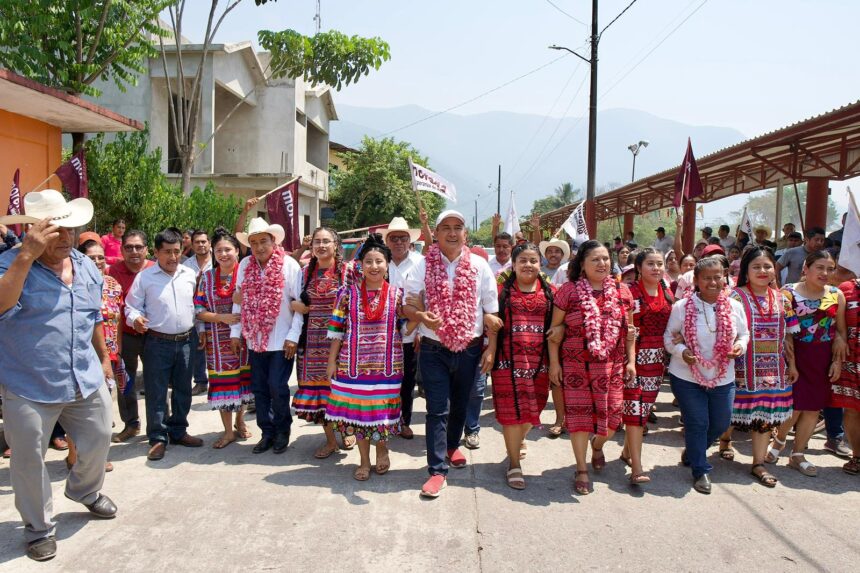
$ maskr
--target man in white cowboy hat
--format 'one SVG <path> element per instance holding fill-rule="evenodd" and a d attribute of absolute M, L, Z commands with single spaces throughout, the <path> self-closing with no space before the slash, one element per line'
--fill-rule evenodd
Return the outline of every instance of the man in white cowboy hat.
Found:
<path fill-rule="evenodd" d="M 557 238 L 553 238 L 548 241 L 540 241 L 539 248 L 542 257 L 546 260 L 546 264 L 541 266 L 541 271 L 546 275 L 547 279 L 551 279 L 564 262 L 567 262 L 570 256 L 570 248 L 566 241 Z"/>
<path fill-rule="evenodd" d="M 28 556 L 36 560 L 51 559 L 56 553 L 55 528 L 52 513 L 52 488 L 44 457 L 52 428 L 58 420 L 78 447 L 78 460 L 71 468 L 65 487 L 65 496 L 83 504 L 97 517 L 110 518 L 115 516 L 117 509 L 113 502 L 100 492 L 103 483 L 111 429 L 111 399 L 107 382 L 113 375 L 101 325 L 102 276 L 92 261 L 73 248 L 73 230 L 90 222 L 94 208 L 88 199 L 80 198 L 67 203 L 61 193 L 50 189 L 26 194 L 24 198 L 25 215 L 0 217 L 0 224 L 33 223 L 21 246 L 0 255 L 0 327 L 15 343 L 6 345 L 0 356 L 0 391 L 4 408 L 5 438 L 14 451 L 10 471 L 16 506 L 24 522 Z"/>
<path fill-rule="evenodd" d="M 150 447 L 148 459 L 156 462 L 164 457 L 168 442 L 188 447 L 200 447 L 204 443 L 201 439 L 188 434 L 188 415 L 191 405 L 192 354 L 194 319 L 194 299 L 197 278 L 194 271 L 180 263 L 182 255 L 182 234 L 178 229 L 168 228 L 157 234 L 154 241 L 157 264 L 143 270 L 136 276 L 126 297 L 126 324 L 144 336 L 143 347 L 146 431 Z M 172 388 L 169 417 L 167 406 L 168 388 Z"/>
<path fill-rule="evenodd" d="M 425 257 L 414 251 L 410 250 L 410 245 L 419 239 L 421 235 L 421 231 L 417 229 L 411 229 L 405 219 L 401 217 L 394 217 L 387 227 L 381 233 L 392 255 L 392 259 L 389 265 L 389 283 L 394 287 L 405 288 L 408 275 Z M 401 389 L 401 413 L 403 424 L 400 436 L 406 439 L 412 439 L 414 434 L 410 426 L 413 407 L 413 393 L 415 388 L 417 363 L 414 345 L 416 336 L 416 331 L 409 333 L 405 324 L 402 331 L 403 346 L 404 374 Z"/>
<path fill-rule="evenodd" d="M 299 298 L 301 291 L 301 269 L 295 259 L 286 255 L 281 245 L 286 233 L 280 224 L 268 224 L 263 218 L 255 218 L 250 221 L 247 233 L 238 231 L 237 239 L 250 249 L 252 255 L 241 260 L 237 273 L 233 312 L 241 314 L 241 322 L 231 327 L 231 345 L 236 354 L 240 351 L 243 338 L 248 348 L 253 390 L 257 412 L 257 423 L 263 436 L 253 449 L 253 453 L 259 454 L 271 449 L 277 454 L 285 452 L 289 442 L 291 426 L 289 380 L 303 324 L 303 314 L 292 312 L 290 304 Z"/>
<path fill-rule="evenodd" d="M 419 333 L 422 338 L 418 362 L 427 402 L 426 443 L 429 478 L 420 493 L 427 497 L 437 497 L 445 486 L 449 467 L 464 468 L 468 462 L 459 447 L 465 424 L 467 404 L 479 373 L 484 327 L 497 331 L 502 322 L 494 313 L 498 312 L 498 294 L 494 275 L 485 259 L 472 255 L 466 245 L 467 231 L 465 219 L 458 211 L 448 210 L 437 216 L 435 236 L 438 242 L 428 250 L 427 255 L 407 277 L 406 295 L 424 298 L 425 311 L 408 304 L 403 307 L 409 321 L 420 321 Z"/>

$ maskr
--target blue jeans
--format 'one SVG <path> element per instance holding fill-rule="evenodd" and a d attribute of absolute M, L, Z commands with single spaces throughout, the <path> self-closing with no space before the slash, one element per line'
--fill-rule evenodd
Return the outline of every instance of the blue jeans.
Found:
<path fill-rule="evenodd" d="M 255 397 L 256 409 L 256 420 L 263 438 L 273 438 L 278 434 L 290 434 L 292 419 L 290 409 L 290 392 L 288 383 L 293 367 L 293 359 L 287 359 L 282 350 L 262 352 L 249 351 L 249 362 L 251 369 L 252 391 Z"/>
<path fill-rule="evenodd" d="M 143 356 L 145 366 L 144 371 L 145 405 L 147 423 L 146 430 L 150 445 L 160 442 L 167 442 L 168 436 L 178 440 L 187 434 L 188 422 L 187 418 L 191 405 L 191 339 L 177 342 L 146 335 L 144 345 Z M 170 417 L 167 416 L 167 403 L 169 386 L 173 386 L 170 396 Z"/>
<path fill-rule="evenodd" d="M 483 374 L 479 372 L 476 382 L 470 395 L 466 413 L 465 428 L 465 432 L 467 435 L 480 433 L 480 417 L 487 381 L 487 374 Z"/>
<path fill-rule="evenodd" d="M 735 384 L 727 384 L 708 389 L 696 383 L 687 381 L 670 374 L 671 389 L 678 400 L 684 423 L 684 433 L 687 459 L 690 463 L 694 480 L 710 472 L 713 468 L 707 461 L 707 449 L 715 440 L 727 430 L 730 424 L 735 390 Z"/>
<path fill-rule="evenodd" d="M 476 344 L 460 352 L 454 352 L 443 347 L 438 342 L 427 339 L 422 343 L 419 354 L 418 365 L 426 398 L 426 445 L 429 474 L 448 475 L 448 465 L 446 461 L 447 451 L 459 447 L 465 423 L 468 400 L 477 379 L 482 345 Z"/>
<path fill-rule="evenodd" d="M 208 375 L 206 361 L 206 354 L 205 349 L 199 349 L 199 335 L 195 328 L 191 335 L 192 345 L 192 358 L 193 380 L 195 384 L 208 385 Z"/>
<path fill-rule="evenodd" d="M 417 357 L 415 352 L 413 343 L 403 343 L 403 355 L 404 373 L 400 392 L 401 400 L 401 417 L 404 425 L 408 426 L 411 425 L 413 409 L 413 394 L 416 382 Z"/>
<path fill-rule="evenodd" d="M 831 440 L 841 441 L 844 437 L 843 418 L 843 408 L 828 407 L 823 409 L 823 415 L 825 423 L 827 438 Z"/>

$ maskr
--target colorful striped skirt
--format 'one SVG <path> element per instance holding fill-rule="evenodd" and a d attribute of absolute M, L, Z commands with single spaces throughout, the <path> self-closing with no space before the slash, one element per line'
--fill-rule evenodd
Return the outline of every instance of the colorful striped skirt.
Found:
<path fill-rule="evenodd" d="M 325 418 L 335 429 L 346 436 L 355 435 L 357 439 L 367 439 L 373 442 L 386 441 L 392 436 L 400 433 L 401 425 L 401 403 L 400 392 L 402 380 L 402 372 L 395 377 L 387 377 L 381 374 L 375 375 L 363 375 L 354 380 L 345 376 L 339 371 L 332 383 L 326 409 Z"/>
<path fill-rule="evenodd" d="M 780 425 L 791 417 L 793 413 L 793 392 L 791 387 L 784 389 L 775 388 L 749 391 L 736 388 L 731 420 L 731 425 L 740 431 L 750 431 L 765 433 Z"/>
<path fill-rule="evenodd" d="M 251 390 L 251 381 L 250 366 L 246 365 L 237 370 L 219 371 L 208 370 L 209 383 L 208 388 L 208 402 L 212 410 L 233 411 L 238 411 L 242 406 L 251 402 L 253 398 L 253 394 Z"/>

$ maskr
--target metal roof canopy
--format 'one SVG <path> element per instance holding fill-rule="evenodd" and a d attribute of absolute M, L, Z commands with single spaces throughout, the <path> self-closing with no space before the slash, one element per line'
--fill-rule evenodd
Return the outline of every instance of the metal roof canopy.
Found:
<path fill-rule="evenodd" d="M 14 73 L 6 69 L 0 68 L 0 108 L 16 114 L 32 118 L 60 128 L 64 132 L 81 132 L 88 133 L 144 130 L 144 124 L 57 89 L 52 88 Z"/>
<path fill-rule="evenodd" d="M 742 193 L 748 193 L 801 181 L 814 177 L 842 180 L 860 176 L 860 101 L 848 105 L 723 149 L 697 159 L 697 164 L 705 192 L 693 202 L 705 203 Z M 628 214 L 643 214 L 672 206 L 675 192 L 675 178 L 680 168 L 680 165 L 636 181 L 596 197 L 596 220 L 604 220 Z M 541 219 L 541 226 L 557 228 L 565 221 L 577 204 L 572 204 L 543 215 Z"/>

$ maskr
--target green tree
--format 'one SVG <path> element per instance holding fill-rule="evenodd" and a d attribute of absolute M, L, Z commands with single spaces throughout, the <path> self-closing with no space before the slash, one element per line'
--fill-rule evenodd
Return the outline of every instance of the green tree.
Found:
<path fill-rule="evenodd" d="M 210 182 L 204 189 L 196 188 L 186 197 L 177 186 L 170 184 L 160 168 L 161 150 L 148 151 L 149 136 L 147 132 L 119 133 L 114 140 L 107 142 L 101 134 L 88 143 L 87 166 L 90 196 L 96 210 L 90 227 L 102 234 L 109 232 L 112 221 L 118 218 L 125 219 L 129 228 L 141 229 L 151 237 L 166 227 L 175 226 L 182 229 L 193 227 L 211 231 L 219 225 L 232 230 L 242 208 L 236 198 L 218 193 Z"/>
<path fill-rule="evenodd" d="M 136 85 L 136 75 L 146 72 L 148 59 L 158 54 L 151 39 L 162 32 L 156 23 L 158 14 L 174 0 L 79 0 L 58 2 L 54 0 L 3 0 L 0 4 L 0 65 L 46 85 L 62 89 L 73 95 L 84 94 L 97 97 L 101 92 L 92 85 L 98 79 L 113 80 L 120 90 L 124 91 L 126 85 Z M 73 135 L 74 149 L 78 148 L 83 142 L 83 133 Z"/>
<path fill-rule="evenodd" d="M 365 137 L 357 153 L 346 153 L 343 158 L 347 169 L 334 172 L 330 201 L 335 209 L 335 223 L 339 228 L 348 229 L 386 223 L 396 216 L 404 217 L 411 225 L 420 226 L 418 200 L 412 189 L 408 161 L 410 157 L 417 163 L 427 166 L 427 160 L 407 142 L 397 142 L 392 138 L 376 139 Z M 421 199 L 431 221 L 444 209 L 445 203 L 443 197 L 430 193 L 421 193 Z"/>
<path fill-rule="evenodd" d="M 269 80 L 287 77 L 304 78 L 312 84 L 327 84 L 337 89 L 355 82 L 390 58 L 390 51 L 387 43 L 378 38 L 349 37 L 337 31 L 318 33 L 312 37 L 306 37 L 293 30 L 275 32 L 264 30 L 257 33 L 260 46 L 271 53 L 270 65 L 262 72 Z M 211 0 L 207 23 L 199 54 L 192 59 L 183 56 L 182 32 L 186 0 L 174 0 L 167 9 L 171 30 L 175 69 L 170 73 L 163 38 L 159 38 L 162 66 L 165 77 L 177 78 L 176 82 L 167 82 L 169 110 L 182 177 L 181 184 L 183 190 L 188 193 L 193 165 L 220 128 L 257 88 L 253 89 L 231 109 L 206 141 L 198 141 L 198 128 L 201 115 L 203 70 L 216 34 L 227 16 L 243 0 L 229 0 L 220 8 L 220 0 Z M 255 0 L 257 5 L 267 4 L 266 0 Z"/>
<path fill-rule="evenodd" d="M 574 189 L 571 183 L 565 182 L 554 190 L 552 195 L 534 201 L 531 214 L 540 214 L 542 215 L 578 201 L 582 201 L 582 190 L 578 188 Z"/>
<path fill-rule="evenodd" d="M 752 225 L 765 224 L 773 228 L 775 224 L 776 202 L 776 189 L 771 189 L 755 196 L 749 195 L 745 206 L 749 215 Z M 790 222 L 794 223 L 799 232 L 801 226 L 801 221 L 798 210 L 798 200 L 795 195 L 793 186 L 784 186 L 783 191 L 783 197 L 781 219 L 783 224 Z M 832 199 L 828 197 L 827 214 L 828 224 L 832 227 L 840 227 L 841 217 Z M 805 208 L 807 197 L 806 182 L 798 183 L 797 190 L 801 207 Z M 727 222 L 734 229 L 740 220 L 744 209 L 740 210 L 730 213 Z M 781 235 L 781 229 L 774 229 L 777 236 Z"/>

